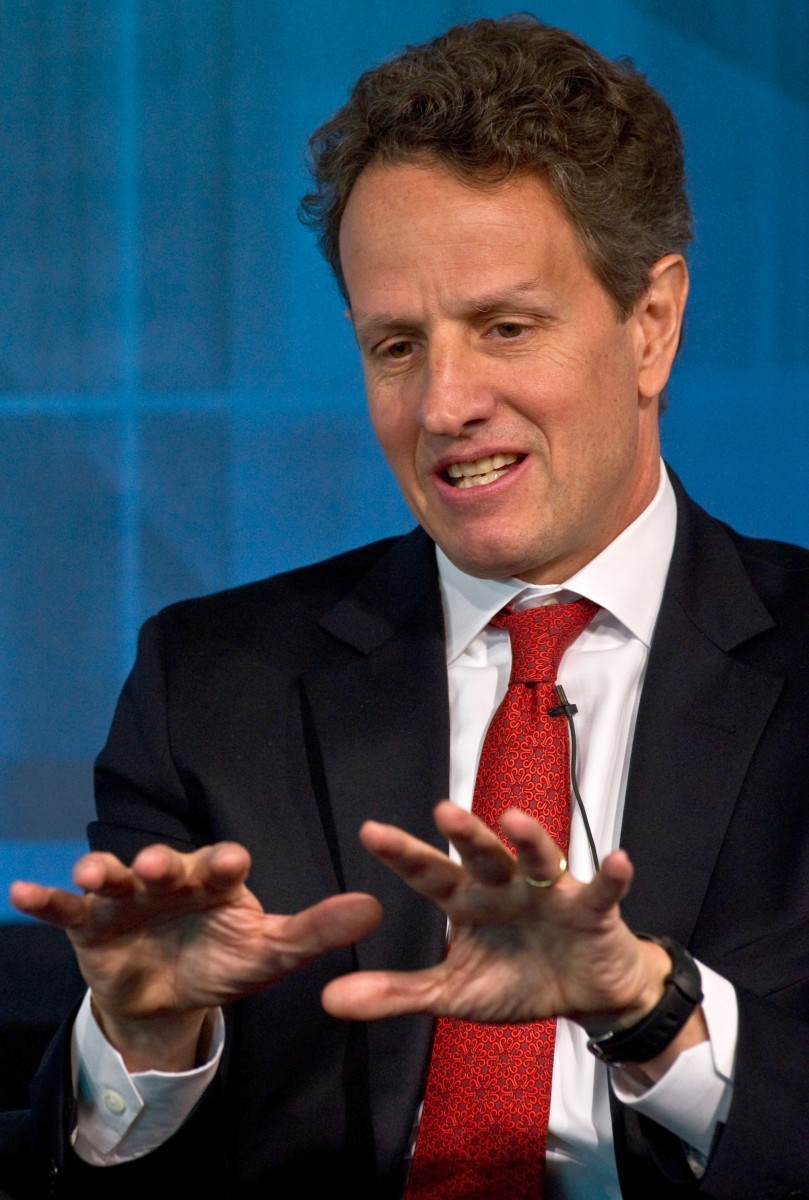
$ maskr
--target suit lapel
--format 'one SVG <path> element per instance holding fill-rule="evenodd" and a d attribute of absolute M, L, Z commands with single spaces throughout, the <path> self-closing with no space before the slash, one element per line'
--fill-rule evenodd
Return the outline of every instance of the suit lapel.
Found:
<path fill-rule="evenodd" d="M 666 932 L 687 944 L 694 926 L 729 822 L 752 755 L 783 685 L 782 679 L 765 674 L 733 657 L 731 652 L 747 640 L 772 628 L 773 622 L 751 584 L 734 545 L 724 528 L 687 499 L 675 479 L 678 500 L 678 531 L 669 576 L 653 640 L 637 720 L 627 791 L 621 841 L 636 867 L 636 878 L 622 910 L 630 926 Z"/>
<path fill-rule="evenodd" d="M 361 847 L 358 828 L 367 817 L 401 826 L 424 840 L 440 845 L 431 815 L 435 803 L 449 792 L 449 717 L 444 630 L 433 543 L 419 530 L 394 544 L 362 582 L 324 617 L 320 626 L 336 640 L 335 652 L 324 665 L 307 671 L 302 681 L 323 768 L 327 810 L 343 887 L 375 894 L 385 915 L 379 931 L 353 948 L 358 970 L 416 970 L 436 963 L 443 953 L 446 924 L 441 910 L 419 897 Z M 428 1017 L 411 1016 L 352 1027 L 353 1048 L 347 1057 L 346 1078 L 356 1100 L 351 1111 L 367 1110 L 367 1122 L 359 1134 L 360 1143 L 370 1139 L 380 1172 L 389 1174 L 404 1158 L 413 1117 L 421 1095 L 434 1024 Z"/>
<path fill-rule="evenodd" d="M 444 919 L 369 855 L 358 841 L 358 827 L 368 818 L 399 825 L 424 840 L 441 846 L 431 817 L 434 804 L 449 793 L 449 723 L 444 632 L 433 545 L 420 530 L 394 544 L 371 572 L 323 618 L 320 625 L 341 643 L 344 651 L 322 666 L 308 671 L 302 681 L 319 745 L 345 889 L 373 892 L 387 913 L 384 932 L 357 946 L 358 961 L 361 969 L 422 966 L 440 956 L 444 935 Z"/>

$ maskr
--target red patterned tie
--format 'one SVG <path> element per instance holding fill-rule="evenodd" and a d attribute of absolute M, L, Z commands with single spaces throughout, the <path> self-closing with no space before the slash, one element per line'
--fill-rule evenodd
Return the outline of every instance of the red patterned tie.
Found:
<path fill-rule="evenodd" d="M 540 1200 L 543 1184 L 556 1020 L 497 1025 L 438 1018 L 421 1123 L 406 1193 L 407 1200 Z M 506 609 L 490 623 L 509 632 L 512 652 L 511 675 L 506 695 L 490 723 L 482 749 L 472 810 L 499 833 L 499 819 L 506 807 L 517 806 L 537 817 L 567 855 L 569 828 L 569 745 L 566 719 L 547 713 L 559 703 L 554 687 L 562 654 L 598 612 L 598 606 L 585 599 L 569 604 L 552 604 L 518 612 Z"/>

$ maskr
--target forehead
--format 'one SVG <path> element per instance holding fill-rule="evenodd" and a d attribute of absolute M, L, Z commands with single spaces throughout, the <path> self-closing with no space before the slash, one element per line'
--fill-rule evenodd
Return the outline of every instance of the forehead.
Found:
<path fill-rule="evenodd" d="M 520 175 L 496 184 L 467 183 L 436 162 L 370 166 L 359 176 L 346 205 L 340 229 L 341 262 L 351 303 L 355 305 L 358 291 L 366 292 L 369 287 L 395 292 L 414 280 L 447 288 L 475 278 L 491 277 L 497 288 L 532 280 L 549 287 L 596 282 L 583 256 L 574 227 L 546 180 L 540 175 Z"/>

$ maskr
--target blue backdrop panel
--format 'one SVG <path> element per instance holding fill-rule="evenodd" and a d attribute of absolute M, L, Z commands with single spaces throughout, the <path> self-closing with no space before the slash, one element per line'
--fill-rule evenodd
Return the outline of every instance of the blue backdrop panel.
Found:
<path fill-rule="evenodd" d="M 268 0 L 0 0 L 0 247 L 0 512 L 0 919 L 8 880 L 18 874 L 65 879 L 91 810 L 91 770 L 144 617 L 164 604 L 308 561 L 408 527 L 410 520 L 367 425 L 354 343 L 335 287 L 295 209 L 306 182 L 307 135 L 342 101 L 358 72 L 455 21 L 503 14 L 518 6 L 460 0 L 304 0 L 296 5 Z M 549 0 L 533 5 L 538 17 L 575 30 L 611 56 L 629 53 L 669 99 L 683 124 L 697 223 L 688 329 L 663 426 L 665 452 L 700 501 L 746 531 L 809 541 L 809 120 L 809 3 L 795 0 Z"/>

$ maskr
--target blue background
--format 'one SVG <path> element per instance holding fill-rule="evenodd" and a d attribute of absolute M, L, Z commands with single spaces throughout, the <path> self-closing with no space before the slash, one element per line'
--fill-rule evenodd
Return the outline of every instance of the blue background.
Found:
<path fill-rule="evenodd" d="M 304 153 L 308 134 L 340 104 L 359 71 L 457 21 L 510 12 L 516 5 L 375 0 L 142 0 L 5 0 L 0 3 L 0 312 L 0 918 L 7 882 L 18 874 L 64 881 L 91 812 L 91 772 L 143 618 L 163 604 L 303 563 L 411 524 L 366 424 L 358 363 L 337 292 L 295 210 L 306 184 Z M 662 428 L 666 455 L 701 502 L 745 531 L 809 543 L 809 14 L 808 0 L 546 0 L 531 10 L 586 37 L 608 55 L 630 54 L 672 103 L 684 130 L 697 231 L 687 337 Z"/>

